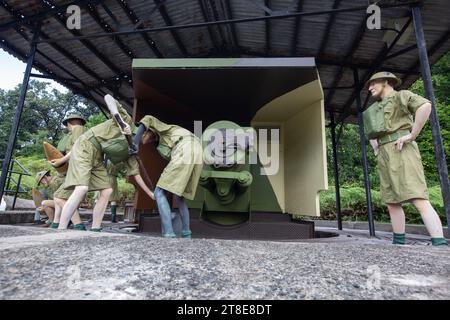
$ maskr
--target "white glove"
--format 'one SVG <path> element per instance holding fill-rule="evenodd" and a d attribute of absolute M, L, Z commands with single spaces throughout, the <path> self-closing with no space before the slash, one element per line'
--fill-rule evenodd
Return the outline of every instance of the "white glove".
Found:
<path fill-rule="evenodd" d="M 118 114 L 119 112 L 117 106 L 117 100 L 113 98 L 110 94 L 106 94 L 108 95 L 105 95 L 104 99 L 106 103 L 110 113 L 113 115 Z"/>

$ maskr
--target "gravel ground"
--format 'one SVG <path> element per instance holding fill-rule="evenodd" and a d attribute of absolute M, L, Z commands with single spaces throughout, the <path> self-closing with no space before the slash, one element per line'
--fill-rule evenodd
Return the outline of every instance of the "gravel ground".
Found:
<path fill-rule="evenodd" d="M 167 239 L 130 234 L 81 232 L 77 231 L 62 231 L 24 227 L 0 226 L 0 299 L 450 299 L 450 248 L 412 245 L 392 246 L 387 239 L 368 239 L 364 236 L 341 236 L 328 241 L 290 242 L 244 241 L 207 239 Z"/>

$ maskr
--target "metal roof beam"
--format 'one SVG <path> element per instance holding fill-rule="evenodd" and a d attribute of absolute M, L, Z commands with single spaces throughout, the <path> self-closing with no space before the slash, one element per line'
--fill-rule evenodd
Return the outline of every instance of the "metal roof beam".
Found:
<path fill-rule="evenodd" d="M 331 14 L 327 23 L 327 24 L 323 38 L 322 38 L 318 53 L 316 56 L 319 58 L 321 57 L 328 41 L 330 33 L 329 30 L 331 30 L 331 28 L 333 24 L 336 17 L 336 14 Z M 335 0 L 332 7 L 333 9 L 337 9 L 339 6 L 342 0 Z"/>
<path fill-rule="evenodd" d="M 229 20 L 225 20 L 177 25 L 172 25 L 164 27 L 157 27 L 153 28 L 129 30 L 110 33 L 105 33 L 91 34 L 83 36 L 63 38 L 56 38 L 44 41 L 36 41 L 39 42 L 48 42 L 71 41 L 75 41 L 83 39 L 88 39 L 104 37 L 110 37 L 131 34 L 156 32 L 171 31 L 217 25 L 244 23 L 259 21 L 294 18 L 301 16 L 311 16 L 324 15 L 336 13 L 363 11 L 367 10 L 367 6 L 356 6 L 354 7 L 340 9 L 324 10 L 283 14 L 268 16 L 264 16 Z M 378 4 L 382 8 L 408 7 L 411 5 L 419 4 L 421 1 L 408 1 L 395 4 Z"/>
<path fill-rule="evenodd" d="M 65 83 L 66 82 L 75 82 L 80 83 L 80 80 L 66 78 L 60 77 L 56 75 L 49 75 L 32 73 L 29 75 L 34 78 L 45 79 L 56 80 L 56 81 Z"/>
<path fill-rule="evenodd" d="M 50 9 L 34 15 L 26 17 L 24 16 L 18 17 L 13 20 L 0 25 L 0 31 L 3 31 L 9 28 L 25 24 L 38 22 L 55 15 L 66 12 L 68 7 L 72 5 L 76 5 L 80 7 L 83 7 L 90 4 L 95 5 L 103 2 L 106 0 L 76 0 L 71 2 L 64 5 L 58 6 L 54 6 Z M 10 6 L 12 10 L 13 9 L 5 0 L 1 0 L 2 4 L 5 8 Z"/>
<path fill-rule="evenodd" d="M 234 49 L 235 53 L 239 54 L 240 52 L 240 48 L 238 39 L 234 24 L 232 24 L 230 25 L 232 36 L 232 37 L 234 44 Z M 230 19 L 234 19 L 233 16 L 233 12 L 231 4 L 229 0 L 225 0 L 225 7 L 227 15 L 229 18 Z"/>
<path fill-rule="evenodd" d="M 216 51 L 220 53 L 220 49 L 211 26 L 207 26 L 208 33 L 210 37 L 211 41 L 214 46 Z M 204 21 L 206 22 L 210 21 L 208 15 L 207 10 L 204 3 L 202 2 L 205 0 L 197 0 L 198 3 L 201 10 Z"/>
<path fill-rule="evenodd" d="M 129 20 L 134 24 L 132 25 L 137 25 L 140 21 L 136 14 L 134 12 L 128 5 L 124 0 L 116 0 L 119 4 L 124 12 L 127 16 Z M 144 41 L 158 58 L 164 58 L 163 54 L 161 52 L 157 46 L 154 40 L 147 34 L 141 34 Z"/>
<path fill-rule="evenodd" d="M 318 65 L 340 66 L 343 71 L 344 68 L 357 69 L 368 70 L 372 68 L 372 66 L 368 64 L 356 63 L 352 63 L 342 62 L 326 59 L 317 59 L 316 61 Z M 411 75 L 419 75 L 420 73 L 418 69 L 403 69 L 388 67 L 382 69 L 390 72 Z M 337 87 L 338 81 L 335 80 L 335 83 L 334 87 Z M 339 79 L 343 76 L 339 75 L 338 79 L 341 80 Z M 327 100 L 331 99 L 327 97 Z"/>
<path fill-rule="evenodd" d="M 412 45 L 407 47 L 394 53 L 387 56 L 384 60 L 384 61 L 397 57 L 413 50 L 417 48 L 417 45 L 415 44 Z"/>
<path fill-rule="evenodd" d="M 221 44 L 220 42 L 221 51 L 229 51 L 229 47 L 228 49 L 226 38 L 222 29 L 218 24 L 216 28 L 220 38 Z M 213 16 L 213 20 L 210 22 L 214 22 L 219 20 L 219 15 L 214 1 L 207 1 L 206 3 L 208 6 L 208 8 L 211 12 Z M 229 52 L 225 53 L 229 54 Z"/>
<path fill-rule="evenodd" d="M 291 46 L 291 55 L 294 56 L 296 55 L 298 42 L 298 35 L 300 28 L 301 20 L 301 16 L 297 17 L 296 16 L 294 23 L 294 31 Z M 298 0 L 297 5 L 297 12 L 302 12 L 303 8 L 303 0 Z"/>
<path fill-rule="evenodd" d="M 271 21 L 268 19 L 267 18 L 265 25 L 265 32 L 266 48 L 266 52 L 268 55 L 271 50 Z M 265 0 L 265 6 L 269 8 L 271 7 L 271 0 Z M 266 10 L 265 15 L 266 16 L 270 16 L 270 12 L 269 14 Z"/>
<path fill-rule="evenodd" d="M 96 7 L 92 6 L 93 5 L 88 5 L 87 10 L 92 19 L 97 22 L 97 23 L 104 31 L 109 32 L 114 32 L 112 28 L 105 20 L 101 18 Z M 130 59 L 134 59 L 136 56 L 130 48 L 122 42 L 120 38 L 114 36 L 113 40 L 116 44 L 122 51 L 125 55 L 127 55 Z M 111 19 L 115 20 L 115 16 L 113 15 L 112 15 Z M 106 5 L 103 4 L 104 8 L 107 8 Z"/>
<path fill-rule="evenodd" d="M 344 62 L 341 66 L 341 67 L 336 76 L 331 86 L 334 87 L 338 86 L 338 85 L 342 78 L 344 74 L 344 68 L 347 63 L 351 60 L 354 54 L 359 46 L 360 42 L 364 35 L 367 29 L 366 21 L 365 17 L 359 27 L 358 32 L 354 38 L 350 47 L 344 58 Z M 328 93 L 328 94 L 325 99 L 325 101 L 331 101 L 336 91 L 332 90 Z"/>
<path fill-rule="evenodd" d="M 173 26 L 173 24 L 165 8 L 165 4 L 162 3 L 161 0 L 153 0 L 153 1 L 158 8 L 160 14 L 165 22 L 166 26 Z M 170 32 L 183 56 L 188 57 L 189 55 L 186 48 L 178 34 L 175 30 L 170 30 Z"/>
<path fill-rule="evenodd" d="M 435 54 L 435 52 L 441 48 L 444 43 L 445 43 L 449 40 L 450 36 L 450 29 L 446 31 L 442 37 L 438 39 L 435 44 L 434 43 L 428 51 L 428 56 L 430 57 Z M 418 59 L 411 68 L 413 69 L 417 69 L 420 65 L 420 59 Z M 406 76 L 401 78 L 402 82 L 406 82 L 405 81 L 408 76 L 407 74 Z"/>
<path fill-rule="evenodd" d="M 91 41 L 84 39 L 80 39 L 80 42 L 95 56 L 113 72 L 118 76 L 124 72 L 119 68 L 104 54 L 98 49 L 95 46 Z M 65 29 L 66 27 L 66 21 L 63 14 L 59 14 L 54 17 Z M 41 0 L 41 4 L 47 7 L 51 7 L 54 5 L 48 0 Z M 82 36 L 81 32 L 77 30 L 69 30 L 69 32 L 75 36 Z"/>
<path fill-rule="evenodd" d="M 447 30 L 445 34 L 434 44 L 432 46 L 428 52 L 428 56 L 430 57 L 431 56 L 438 50 L 442 47 L 442 45 L 448 41 L 450 37 L 450 29 L 448 30 Z M 420 65 L 420 59 L 418 59 L 414 65 L 411 67 L 415 69 L 419 67 Z"/>

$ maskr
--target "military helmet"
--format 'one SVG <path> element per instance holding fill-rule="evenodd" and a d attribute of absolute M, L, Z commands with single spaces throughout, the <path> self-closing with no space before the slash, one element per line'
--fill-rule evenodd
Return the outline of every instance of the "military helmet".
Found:
<path fill-rule="evenodd" d="M 74 113 L 76 114 L 71 114 L 65 118 L 62 122 L 64 126 L 67 126 L 67 122 L 70 120 L 75 119 L 81 120 L 84 126 L 86 123 L 86 119 L 85 121 L 84 117 L 79 114 Z"/>
<path fill-rule="evenodd" d="M 379 79 L 393 79 L 395 83 L 394 84 L 394 88 L 395 88 L 401 85 L 402 81 L 392 73 L 391 72 L 381 71 L 383 72 L 378 72 L 372 75 L 370 79 L 366 82 L 365 87 L 368 88 L 370 84 L 371 81 Z"/>
<path fill-rule="evenodd" d="M 41 181 L 45 176 L 49 175 L 50 171 L 48 170 L 46 171 L 41 171 L 36 174 L 36 179 L 35 177 L 37 185 L 39 185 Z"/>

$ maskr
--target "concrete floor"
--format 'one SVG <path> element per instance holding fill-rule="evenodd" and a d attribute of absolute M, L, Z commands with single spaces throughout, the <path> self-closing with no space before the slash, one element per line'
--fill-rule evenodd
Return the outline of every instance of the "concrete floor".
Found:
<path fill-rule="evenodd" d="M 446 247 L 431 247 L 427 236 L 409 236 L 408 245 L 402 246 L 391 245 L 390 233 L 377 232 L 378 238 L 368 238 L 367 231 L 347 230 L 339 233 L 339 237 L 293 242 L 221 240 L 213 239 L 166 239 L 130 233 L 118 229 L 119 224 L 108 224 L 103 233 L 51 230 L 39 227 L 19 226 L 0 226 L 0 299 L 273 299 L 450 299 L 450 249 Z M 337 231 L 331 228 L 320 228 L 324 231 Z"/>

